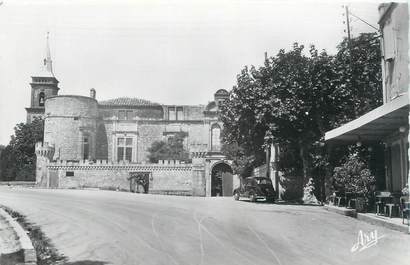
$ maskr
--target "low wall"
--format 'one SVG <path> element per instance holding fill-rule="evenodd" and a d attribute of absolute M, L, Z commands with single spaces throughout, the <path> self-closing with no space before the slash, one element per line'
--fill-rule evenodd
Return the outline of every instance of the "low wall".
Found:
<path fill-rule="evenodd" d="M 129 191 L 131 190 L 129 177 L 131 172 L 144 172 L 149 173 L 149 193 L 192 195 L 193 187 L 192 164 L 167 163 L 159 164 L 123 164 L 111 163 L 104 161 L 99 161 L 95 163 L 84 161 L 77 163 L 59 161 L 61 162 L 49 163 L 47 166 L 48 172 L 47 181 L 42 181 L 47 187 L 56 188 L 89 188 L 116 189 Z"/>
<path fill-rule="evenodd" d="M 0 181 L 0 187 L 1 185 L 14 186 L 26 186 L 30 187 L 35 186 L 35 181 Z"/>

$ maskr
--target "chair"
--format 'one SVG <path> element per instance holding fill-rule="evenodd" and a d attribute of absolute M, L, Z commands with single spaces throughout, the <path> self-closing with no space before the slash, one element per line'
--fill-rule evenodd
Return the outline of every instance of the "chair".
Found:
<path fill-rule="evenodd" d="M 342 202 L 343 199 L 344 201 L 345 197 L 345 196 L 343 192 L 335 192 L 336 195 L 335 200 L 335 206 L 336 204 L 339 208 L 341 206 Z"/>
<path fill-rule="evenodd" d="M 385 217 L 386 216 L 390 216 L 388 217 L 392 218 L 393 212 L 396 208 L 397 210 L 398 215 L 400 215 L 399 210 L 400 212 L 400 198 L 398 194 L 393 194 L 390 199 L 388 203 L 385 203 L 384 208 Z"/>
<path fill-rule="evenodd" d="M 345 207 L 350 208 L 356 208 L 356 206 L 357 194 L 352 192 L 346 192 L 345 199 L 346 203 L 347 201 L 347 206 Z"/>
<path fill-rule="evenodd" d="M 402 218 L 402 222 L 404 225 L 404 221 L 405 215 L 407 219 L 407 223 L 409 226 L 410 216 L 410 206 L 409 197 L 407 196 L 402 196 L 400 199 L 400 214 Z"/>
<path fill-rule="evenodd" d="M 391 198 L 391 192 L 387 191 L 376 191 L 375 193 L 376 203 L 375 201 L 376 211 L 376 215 L 384 214 L 385 207 L 384 207 L 387 201 L 389 201 Z"/>

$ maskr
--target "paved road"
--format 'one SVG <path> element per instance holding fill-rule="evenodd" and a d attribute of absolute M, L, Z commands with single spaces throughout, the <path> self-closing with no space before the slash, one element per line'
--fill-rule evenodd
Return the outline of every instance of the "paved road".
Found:
<path fill-rule="evenodd" d="M 0 204 L 10 207 L 26 215 L 29 220 L 41 226 L 46 234 L 60 251 L 69 258 L 71 262 L 89 260 L 99 264 L 181 264 L 222 264 L 253 265 L 276 264 L 280 265 L 357 264 L 409 264 L 410 252 L 410 235 L 375 226 L 347 217 L 328 212 L 320 207 L 308 206 L 275 205 L 242 201 L 237 202 L 230 198 L 195 198 L 136 194 L 106 191 L 74 190 L 50 190 L 0 187 Z M 352 246 L 356 243 L 359 231 L 368 232 L 376 229 L 380 238 L 376 245 L 362 251 L 351 253 Z"/>

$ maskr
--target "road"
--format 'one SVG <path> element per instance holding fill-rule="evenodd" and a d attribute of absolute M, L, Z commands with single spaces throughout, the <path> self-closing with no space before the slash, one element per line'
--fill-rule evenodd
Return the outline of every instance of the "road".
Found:
<path fill-rule="evenodd" d="M 10 207 L 26 216 L 29 221 L 41 226 L 43 231 L 62 254 L 68 257 L 71 262 L 94 261 L 89 264 L 173 264 L 177 265 L 188 264 L 221 264 L 254 265 L 275 264 L 279 265 L 358 264 L 407 264 L 410 257 L 410 235 L 371 225 L 355 219 L 328 212 L 321 207 L 297 205 L 284 205 L 235 201 L 231 198 L 200 198 L 138 194 L 109 191 L 79 190 L 54 190 L 0 187 L 0 204 Z M 351 252 L 352 247 L 357 241 L 359 230 L 366 233 L 376 230 L 380 238 L 375 245 L 360 252 Z"/>

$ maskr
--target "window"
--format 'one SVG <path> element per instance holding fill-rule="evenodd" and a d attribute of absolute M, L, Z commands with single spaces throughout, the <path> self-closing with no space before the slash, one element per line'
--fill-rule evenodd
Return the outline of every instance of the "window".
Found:
<path fill-rule="evenodd" d="M 125 120 L 126 116 L 126 112 L 124 110 L 120 110 L 118 113 L 118 116 L 119 120 Z"/>
<path fill-rule="evenodd" d="M 133 118 L 133 111 L 132 110 L 128 110 L 127 112 L 126 110 L 126 120 L 132 120 Z"/>
<path fill-rule="evenodd" d="M 176 119 L 179 120 L 184 120 L 183 107 L 177 107 L 176 110 L 177 111 L 176 115 Z"/>
<path fill-rule="evenodd" d="M 118 162 L 123 161 L 127 161 L 131 162 L 132 160 L 132 147 L 133 139 L 131 138 L 120 137 L 118 138 L 117 139 L 117 160 Z"/>
<path fill-rule="evenodd" d="M 118 119 L 121 120 L 132 120 L 133 118 L 133 111 L 131 110 L 119 110 L 118 113 Z"/>
<path fill-rule="evenodd" d="M 169 107 L 168 110 L 168 119 L 171 120 L 176 120 L 176 108 L 174 107 Z"/>
<path fill-rule="evenodd" d="M 271 180 L 267 179 L 258 179 L 256 180 L 258 184 L 263 185 L 267 185 L 271 184 Z"/>
<path fill-rule="evenodd" d="M 211 150 L 214 151 L 219 151 L 220 149 L 220 133 L 221 129 L 219 125 L 218 124 L 214 124 L 211 129 Z"/>
<path fill-rule="evenodd" d="M 386 78 L 387 80 L 389 85 L 391 85 L 393 80 L 394 64 L 394 59 L 387 59 L 386 62 L 387 66 L 386 69 L 387 67 L 386 71 L 387 69 Z"/>
<path fill-rule="evenodd" d="M 88 137 L 84 137 L 83 140 L 83 159 L 85 160 L 89 159 L 89 141 Z"/>
<path fill-rule="evenodd" d="M 45 95 L 44 92 L 40 92 L 39 95 L 39 106 L 42 106 L 40 107 L 44 106 L 45 99 Z"/>
<path fill-rule="evenodd" d="M 171 120 L 184 120 L 184 116 L 183 107 L 178 107 L 172 106 L 174 107 L 168 107 L 168 119 Z"/>
<path fill-rule="evenodd" d="M 74 172 L 72 171 L 66 171 L 66 176 L 69 177 L 73 177 L 74 176 Z"/>

